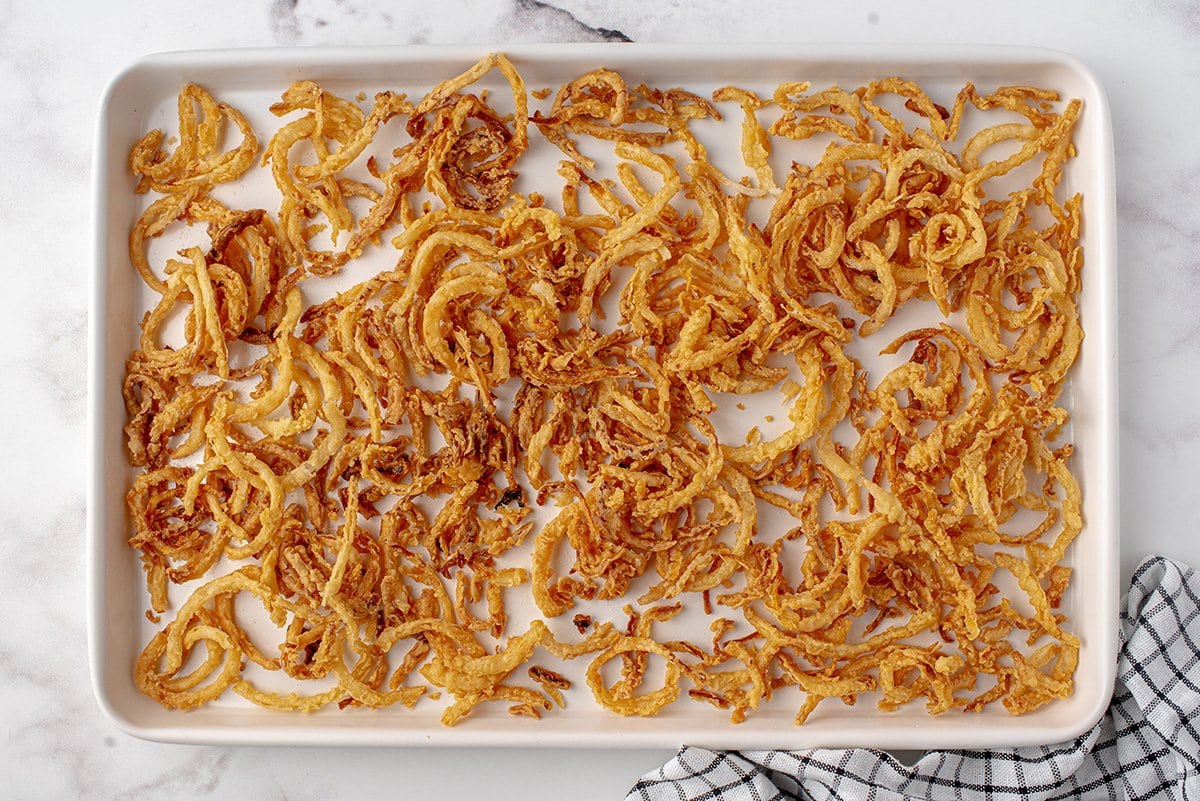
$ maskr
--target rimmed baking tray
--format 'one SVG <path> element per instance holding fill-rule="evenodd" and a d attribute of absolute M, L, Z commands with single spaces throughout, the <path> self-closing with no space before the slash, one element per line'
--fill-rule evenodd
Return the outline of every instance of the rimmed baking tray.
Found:
<path fill-rule="evenodd" d="M 1075 737 L 1098 719 L 1107 705 L 1115 677 L 1118 596 L 1116 272 L 1114 173 L 1110 118 L 1103 89 L 1090 70 L 1069 55 L 1029 48 L 914 46 L 709 45 L 565 44 L 504 47 L 531 87 L 556 86 L 600 65 L 616 69 L 631 80 L 704 91 L 730 83 L 768 93 L 784 79 L 850 86 L 894 74 L 915 80 L 933 96 L 949 101 L 966 80 L 984 89 L 1004 84 L 1034 84 L 1085 101 L 1075 137 L 1079 153 L 1066 170 L 1062 192 L 1083 192 L 1085 268 L 1080 304 L 1086 339 L 1064 396 L 1073 418 L 1069 434 L 1078 449 L 1072 465 L 1084 491 L 1085 530 L 1066 557 L 1075 574 L 1062 608 L 1082 642 L 1074 695 L 1017 718 L 995 704 L 977 714 L 954 712 L 930 717 L 918 703 L 893 713 L 879 712 L 868 695 L 851 707 L 828 701 L 801 728 L 791 724 L 800 696 L 783 692 L 739 726 L 708 705 L 681 700 L 650 719 L 621 718 L 594 705 L 585 686 L 571 693 L 568 709 L 538 721 L 508 716 L 502 705 L 478 711 L 455 729 L 439 725 L 439 705 L 425 702 L 412 710 L 326 710 L 310 715 L 280 713 L 253 707 L 231 693 L 202 709 L 185 713 L 165 710 L 136 691 L 131 675 L 134 658 L 156 628 L 146 621 L 144 579 L 136 555 L 129 548 L 124 498 L 131 472 L 123 450 L 121 377 L 149 298 L 127 258 L 128 231 L 146 200 L 134 195 L 127 163 L 129 148 L 141 134 L 154 127 L 175 128 L 175 98 L 182 84 L 195 81 L 247 113 L 259 133 L 267 136 L 279 124 L 265 110 L 291 81 L 308 77 L 345 96 L 388 88 L 419 96 L 442 79 L 458 73 L 490 50 L 481 46 L 231 50 L 158 54 L 140 60 L 112 80 L 100 107 L 94 166 L 94 264 L 90 326 L 89 630 L 92 675 L 98 702 L 123 730 L 143 738 L 177 742 L 249 744 L 629 747 L 672 747 L 686 743 L 726 749 L 867 746 L 883 748 L 994 747 L 1049 743 Z M 560 154 L 537 136 L 521 170 L 552 169 Z M 709 143 L 713 161 L 737 167 L 737 137 Z M 250 201 L 266 188 L 249 186 L 230 201 Z"/>

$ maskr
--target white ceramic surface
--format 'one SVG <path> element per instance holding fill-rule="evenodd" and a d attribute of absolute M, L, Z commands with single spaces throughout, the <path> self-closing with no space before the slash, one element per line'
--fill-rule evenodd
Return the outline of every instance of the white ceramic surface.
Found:
<path fill-rule="evenodd" d="M 440 80 L 465 70 L 488 51 L 480 47 L 294 49 L 173 53 L 143 59 L 115 79 L 101 107 L 95 156 L 96 278 L 92 322 L 93 495 L 90 502 L 92 655 L 98 699 L 123 729 L 142 737 L 189 743 L 603 747 L 667 747 L 686 742 L 718 748 L 817 747 L 992 747 L 1050 743 L 1072 738 L 1094 723 L 1107 705 L 1115 670 L 1117 601 L 1115 235 L 1111 130 L 1104 91 L 1081 63 L 1045 49 L 997 48 L 824 46 L 797 53 L 791 45 L 762 45 L 747 53 L 742 48 L 628 44 L 515 46 L 507 49 L 529 86 L 557 85 L 600 65 L 657 85 L 679 85 L 707 94 L 727 81 L 769 95 L 780 82 L 800 79 L 851 86 L 894 73 L 916 81 L 947 105 L 967 79 L 981 88 L 1022 83 L 1050 87 L 1085 103 L 1074 137 L 1079 153 L 1065 171 L 1061 195 L 1084 194 L 1085 281 L 1079 305 L 1087 336 L 1064 398 L 1074 414 L 1069 435 L 1077 448 L 1072 467 L 1083 486 L 1085 527 L 1065 561 L 1076 569 L 1062 609 L 1082 642 L 1074 695 L 1017 719 L 996 703 L 977 714 L 928 715 L 919 703 L 883 714 L 866 694 L 854 707 L 824 703 L 801 728 L 790 724 L 802 696 L 782 690 L 740 725 L 731 725 L 723 712 L 684 699 L 651 719 L 619 717 L 592 704 L 583 680 L 584 658 L 561 668 L 576 685 L 566 710 L 535 722 L 507 715 L 502 704 L 484 705 L 454 729 L 439 725 L 442 704 L 424 701 L 413 710 L 325 710 L 308 716 L 261 710 L 233 695 L 186 714 L 162 709 L 135 690 L 128 666 L 158 628 L 145 620 L 144 572 L 128 547 L 124 499 L 131 473 L 123 463 L 121 380 L 140 317 L 154 300 L 129 266 L 125 236 L 148 199 L 132 195 L 126 152 L 146 129 L 174 129 L 177 87 L 194 81 L 245 112 L 262 135 L 281 124 L 264 111 L 292 79 L 310 78 L 343 95 L 392 87 L 418 98 Z M 776 401 L 755 395 L 744 399 L 747 411 L 716 417 L 721 441 L 738 441 L 737 418 L 752 418 L 771 437 L 787 427 Z M 902 332 L 935 322 L 910 308 L 856 353 L 875 380 L 905 357 L 881 360 L 876 351 Z M 699 133 L 715 163 L 740 176 L 738 122 Z M 271 207 L 279 201 L 265 169 L 233 185 L 228 202 L 240 207 Z M 523 176 L 552 175 L 562 154 L 536 135 L 520 165 Z M 390 247 L 368 250 L 335 285 L 340 289 L 392 265 Z M 667 636 L 707 640 L 707 619 L 687 608 Z M 525 593 L 515 592 L 509 612 L 511 634 L 537 613 Z M 777 167 L 818 156 L 820 149 L 778 146 Z M 620 602 L 585 609 L 592 617 L 620 622 Z M 309 303 L 334 293 L 327 281 L 305 283 Z M 155 246 L 151 258 L 187 247 L 187 234 Z M 503 81 L 493 73 L 482 83 L 503 99 Z M 780 417 L 772 432 L 762 418 L 773 410 Z M 760 528 L 770 537 L 773 518 L 763 517 Z M 266 625 L 261 643 L 279 636 Z"/>
<path fill-rule="evenodd" d="M 835 3 L 745 2 L 735 18 L 721 0 L 649 3 L 639 0 L 432 2 L 425 0 L 215 0 L 200 7 L 179 0 L 0 4 L 0 139 L 6 146 L 0 202 L 0 247 L 7 281 L 0 297 L 5 460 L 0 465 L 0 582 L 8 612 L 0 647 L 0 713 L 6 737 L 0 760 L 6 798 L 222 799 L 247 797 L 304 799 L 509 796 L 531 799 L 621 798 L 639 775 L 669 757 L 670 749 L 569 751 L 449 749 L 339 749 L 175 746 L 146 742 L 123 735 L 96 705 L 90 686 L 85 627 L 86 344 L 88 276 L 92 266 L 90 165 L 99 96 L 113 75 L 137 56 L 162 50 L 253 46 L 605 40 L 620 34 L 638 41 L 850 43 L 875 44 L 906 42 L 1025 44 L 1070 51 L 1095 70 L 1108 91 L 1113 117 L 1118 181 L 1122 577 L 1148 553 L 1163 553 L 1200 566 L 1200 539 L 1190 506 L 1200 473 L 1200 280 L 1200 158 L 1189 133 L 1200 128 L 1195 86 L 1200 73 L 1200 12 L 1193 0 L 1065 0 L 972 4 L 943 0 L 904 5 L 860 0 Z"/>

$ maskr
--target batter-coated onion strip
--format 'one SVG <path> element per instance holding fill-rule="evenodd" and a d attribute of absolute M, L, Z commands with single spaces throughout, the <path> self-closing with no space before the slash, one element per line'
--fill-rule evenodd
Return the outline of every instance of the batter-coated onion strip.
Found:
<path fill-rule="evenodd" d="M 754 464 L 771 460 L 807 441 L 819 428 L 823 411 L 827 406 L 824 384 L 825 380 L 820 349 L 810 346 L 796 355 L 796 362 L 805 378 L 804 388 L 787 414 L 793 428 L 773 439 L 756 445 L 725 446 L 725 454 L 731 461 L 742 464 Z"/>
<path fill-rule="evenodd" d="M 656 641 L 645 637 L 626 637 L 611 645 L 588 666 L 586 673 L 587 682 L 599 704 L 612 711 L 625 716 L 652 716 L 677 699 L 680 691 L 679 684 L 681 665 L 674 653 Z M 631 652 L 657 654 L 666 660 L 664 686 L 641 696 L 622 698 L 615 697 L 608 687 L 604 685 L 601 670 L 606 663 L 619 656 Z"/>
<path fill-rule="evenodd" d="M 337 400 L 341 395 L 340 387 L 326 361 L 315 349 L 301 341 L 296 342 L 298 354 L 317 374 L 324 400 L 321 406 L 321 414 L 329 425 L 325 438 L 309 455 L 305 461 L 283 477 L 282 484 L 286 491 L 307 484 L 341 446 L 346 429 L 346 420 L 339 407 Z"/>
<path fill-rule="evenodd" d="M 131 171 L 140 178 L 136 192 L 144 192 L 150 189 L 165 194 L 186 191 L 195 187 L 207 187 L 236 179 L 252 164 L 258 148 L 258 142 L 249 123 L 241 112 L 225 103 L 218 103 L 202 87 L 188 83 L 181 92 L 178 101 L 179 127 L 179 143 L 174 153 L 166 158 L 160 149 L 165 134 L 159 129 L 151 130 L 132 148 L 129 162 Z M 231 151 L 216 152 L 223 119 L 231 119 L 242 135 L 242 142 Z M 200 105 L 205 118 L 197 125 L 193 101 Z"/>
<path fill-rule="evenodd" d="M 528 143 L 528 98 L 523 79 L 506 56 L 500 53 L 492 53 L 458 76 L 442 83 L 436 89 L 421 100 L 412 113 L 414 117 L 423 116 L 447 101 L 451 96 L 477 81 L 491 69 L 498 69 L 508 82 L 512 90 L 515 108 L 513 139 L 511 146 L 517 153 L 524 152 Z"/>
<path fill-rule="evenodd" d="M 232 637 L 221 629 L 206 625 L 199 625 L 188 629 L 185 635 L 181 627 L 175 626 L 169 629 L 179 631 L 179 649 L 189 649 L 202 639 L 210 649 L 214 648 L 224 656 L 220 673 L 208 684 L 200 689 L 174 690 L 163 680 L 163 676 L 169 676 L 179 669 L 177 665 L 172 668 L 170 634 L 158 633 L 138 658 L 135 668 L 135 677 L 142 692 L 156 700 L 165 707 L 184 710 L 200 706 L 216 698 L 235 682 L 241 669 L 241 653 Z M 167 650 L 168 668 L 164 674 L 156 674 L 154 668 L 162 656 L 164 645 Z"/>

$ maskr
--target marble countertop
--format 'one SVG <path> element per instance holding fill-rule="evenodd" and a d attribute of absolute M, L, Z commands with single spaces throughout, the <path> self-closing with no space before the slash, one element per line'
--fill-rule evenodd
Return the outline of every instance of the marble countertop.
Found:
<path fill-rule="evenodd" d="M 735 18 L 719 0 L 605 0 L 509 1 L 263 0 L 37 3 L 0 0 L 0 140 L 4 147 L 0 201 L 0 252 L 7 278 L 0 300 L 0 365 L 6 460 L 0 463 L 0 581 L 8 611 L 0 648 L 0 713 L 7 739 L 0 755 L 1 798 L 259 798 L 314 799 L 489 795 L 620 799 L 637 777 L 670 756 L 656 751 L 594 752 L 339 750 L 190 747 L 140 742 L 121 733 L 102 715 L 92 696 L 86 653 L 84 570 L 86 396 L 84 380 L 90 235 L 90 160 L 97 103 L 106 81 L 137 56 L 160 50 L 253 46 L 553 41 L 728 41 L 1000 43 L 1046 46 L 1074 53 L 1096 71 L 1108 90 L 1114 119 L 1119 197 L 1122 568 L 1125 576 L 1144 555 L 1157 551 L 1200 566 L 1200 537 L 1188 505 L 1200 489 L 1200 377 L 1200 150 L 1194 143 L 1200 124 L 1200 7 L 1191 0 L 1152 0 L 1146 3 L 1022 0 L 982 5 L 936 0 L 901 6 L 884 2 L 744 2 Z"/>

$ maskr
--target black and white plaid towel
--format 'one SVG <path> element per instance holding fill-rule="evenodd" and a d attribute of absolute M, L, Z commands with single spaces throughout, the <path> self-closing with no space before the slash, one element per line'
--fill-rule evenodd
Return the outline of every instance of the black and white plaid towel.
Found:
<path fill-rule="evenodd" d="M 1192 570 L 1167 558 L 1151 557 L 1136 570 L 1121 614 L 1121 647 L 1116 688 L 1110 710 L 1095 727 L 1072 742 L 1049 746 L 987 751 L 930 751 L 909 768 L 884 753 L 865 749 L 835 750 L 716 752 L 686 746 L 667 764 L 639 780 L 625 801 L 774 801 L 778 799 L 873 799 L 881 801 L 908 799 L 1134 799 L 1200 799 L 1200 617 L 1200 580 Z"/>

